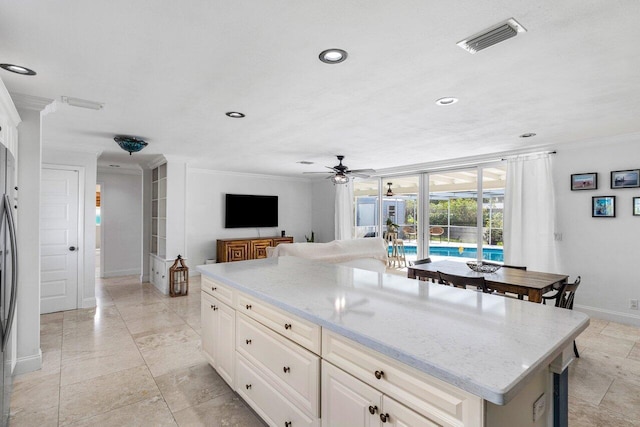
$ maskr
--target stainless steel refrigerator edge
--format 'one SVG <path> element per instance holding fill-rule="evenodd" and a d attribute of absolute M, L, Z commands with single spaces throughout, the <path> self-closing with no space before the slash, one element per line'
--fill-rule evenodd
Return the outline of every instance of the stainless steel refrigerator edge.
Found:
<path fill-rule="evenodd" d="M 5 427 L 8 423 L 10 407 L 10 398 L 12 386 L 12 373 L 15 366 L 16 350 L 15 321 L 14 323 L 17 292 L 17 263 L 16 232 L 14 217 L 17 206 L 15 194 L 17 190 L 14 183 L 15 173 L 15 161 L 12 154 L 0 143 L 0 193 L 1 197 L 0 204 L 0 331 L 1 335 L 0 358 L 2 362 L 0 366 L 0 401 L 2 418 L 0 424 Z"/>

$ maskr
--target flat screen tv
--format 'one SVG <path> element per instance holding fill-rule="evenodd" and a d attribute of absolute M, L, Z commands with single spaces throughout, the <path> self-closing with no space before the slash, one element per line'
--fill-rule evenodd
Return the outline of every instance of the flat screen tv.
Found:
<path fill-rule="evenodd" d="M 249 195 L 235 194 L 230 194 L 226 193 L 225 216 L 225 228 L 246 228 L 269 227 L 278 227 L 278 196 Z"/>

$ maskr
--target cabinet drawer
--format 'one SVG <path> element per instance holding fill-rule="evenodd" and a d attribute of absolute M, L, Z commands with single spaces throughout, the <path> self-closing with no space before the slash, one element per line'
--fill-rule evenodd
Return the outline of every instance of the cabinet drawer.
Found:
<path fill-rule="evenodd" d="M 245 357 L 256 366 L 268 377 L 281 386 L 282 392 L 301 408 L 316 418 L 319 414 L 319 393 L 320 361 L 319 357 L 244 315 L 238 313 L 237 317 L 236 342 L 236 351 Z"/>
<path fill-rule="evenodd" d="M 239 312 L 243 313 L 275 331 L 317 354 L 320 354 L 321 336 L 321 328 L 320 326 L 291 314 L 251 297 L 241 293 L 237 293 L 237 303 L 236 307 Z"/>
<path fill-rule="evenodd" d="M 234 306 L 233 301 L 233 296 L 234 292 L 232 288 L 226 285 L 220 283 L 202 274 L 201 279 L 201 289 L 205 292 L 215 297 L 221 301 L 232 307 Z"/>
<path fill-rule="evenodd" d="M 238 353 L 236 369 L 236 391 L 256 412 L 268 425 L 281 427 L 287 425 L 294 427 L 303 426 L 320 427 L 320 419 L 316 417 L 311 417 L 301 410 L 287 398 L 280 393 L 273 382 L 261 373 L 259 369 Z"/>
<path fill-rule="evenodd" d="M 406 366 L 390 358 L 344 338 L 334 333 L 324 330 L 322 340 L 323 358 L 394 399 L 443 426 L 481 426 L 484 418 L 484 407 L 482 399 L 426 374 Z"/>

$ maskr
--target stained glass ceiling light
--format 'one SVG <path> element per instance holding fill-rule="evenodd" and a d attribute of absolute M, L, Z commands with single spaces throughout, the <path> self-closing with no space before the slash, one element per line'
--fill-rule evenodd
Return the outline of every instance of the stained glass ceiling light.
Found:
<path fill-rule="evenodd" d="M 131 156 L 133 152 L 138 152 L 148 145 L 148 143 L 141 139 L 136 137 L 130 136 L 119 135 L 114 137 L 115 142 L 124 150 L 130 153 Z"/>

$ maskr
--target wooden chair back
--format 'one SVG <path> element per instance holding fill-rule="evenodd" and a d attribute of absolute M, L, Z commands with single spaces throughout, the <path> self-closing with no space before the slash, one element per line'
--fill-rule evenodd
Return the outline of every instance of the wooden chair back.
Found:
<path fill-rule="evenodd" d="M 490 292 L 487 287 L 485 280 L 483 276 L 471 277 L 465 276 L 461 276 L 449 274 L 438 271 L 439 283 L 442 284 L 466 289 L 468 285 L 477 289 L 481 289 L 482 291 L 487 293 Z"/>

